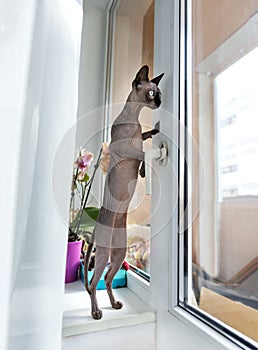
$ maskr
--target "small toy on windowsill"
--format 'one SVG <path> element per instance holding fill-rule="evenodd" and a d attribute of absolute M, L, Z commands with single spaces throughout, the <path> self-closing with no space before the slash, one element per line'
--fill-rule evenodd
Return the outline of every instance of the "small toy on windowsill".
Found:
<path fill-rule="evenodd" d="M 122 268 L 126 271 L 128 271 L 130 268 L 130 266 L 125 260 L 122 265 Z"/>
<path fill-rule="evenodd" d="M 127 252 L 126 260 L 134 266 L 148 273 L 149 273 L 150 257 L 150 246 L 149 241 L 146 241 L 142 238 L 138 236 L 133 236 L 128 239 L 128 247 L 129 245 Z"/>

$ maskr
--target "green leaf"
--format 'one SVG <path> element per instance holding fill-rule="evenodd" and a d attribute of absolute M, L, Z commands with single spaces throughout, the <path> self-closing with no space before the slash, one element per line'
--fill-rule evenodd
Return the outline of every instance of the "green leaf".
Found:
<path fill-rule="evenodd" d="M 84 209 L 83 212 L 80 225 L 79 228 L 84 231 L 92 232 L 94 228 L 99 214 L 100 208 L 94 207 L 88 207 Z M 72 229 L 76 228 L 78 221 L 79 220 L 81 211 L 79 211 L 72 223 L 71 222 L 70 226 Z"/>
<path fill-rule="evenodd" d="M 101 208 L 93 207 L 86 207 L 84 210 L 88 216 L 94 220 L 95 221 L 97 220 L 99 215 L 100 209 Z"/>

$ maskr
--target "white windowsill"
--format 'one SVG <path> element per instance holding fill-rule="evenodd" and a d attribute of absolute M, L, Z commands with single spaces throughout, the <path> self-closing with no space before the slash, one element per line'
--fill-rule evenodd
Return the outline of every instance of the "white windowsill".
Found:
<path fill-rule="evenodd" d="M 97 291 L 98 303 L 103 312 L 103 316 L 101 320 L 93 320 L 90 314 L 90 298 L 88 294 L 85 290 L 82 282 L 79 280 L 75 282 L 65 285 L 63 316 L 63 337 L 71 336 L 110 329 L 136 325 L 153 322 L 156 320 L 155 312 L 149 307 L 131 291 L 127 288 L 114 289 L 115 298 L 123 302 L 124 306 L 121 310 L 116 310 L 111 307 L 106 290 L 101 290 Z"/>

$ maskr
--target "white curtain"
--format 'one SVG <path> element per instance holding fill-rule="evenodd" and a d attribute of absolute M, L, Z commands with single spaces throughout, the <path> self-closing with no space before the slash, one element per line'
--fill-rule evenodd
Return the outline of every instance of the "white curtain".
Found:
<path fill-rule="evenodd" d="M 67 230 L 71 174 L 74 152 L 75 127 L 71 128 L 76 121 L 78 80 L 82 18 L 82 6 L 77 0 L 18 0 L 8 1 L 0 0 L 0 153 L 0 182 L 1 186 L 0 207 L 0 350 L 41 350 L 61 350 L 62 314 L 62 304 L 64 288 Z M 64 151 L 61 156 L 56 157 L 60 143 Z"/>

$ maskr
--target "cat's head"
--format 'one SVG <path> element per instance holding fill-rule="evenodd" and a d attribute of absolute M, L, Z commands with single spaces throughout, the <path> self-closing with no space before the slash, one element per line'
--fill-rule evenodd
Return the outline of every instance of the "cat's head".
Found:
<path fill-rule="evenodd" d="M 159 83 L 164 74 L 163 73 L 156 77 L 151 80 L 148 79 L 149 67 L 145 64 L 137 73 L 135 78 L 132 83 L 133 94 L 135 102 L 141 103 L 146 106 L 152 109 L 158 108 L 161 104 L 161 92 L 158 86 Z"/>

